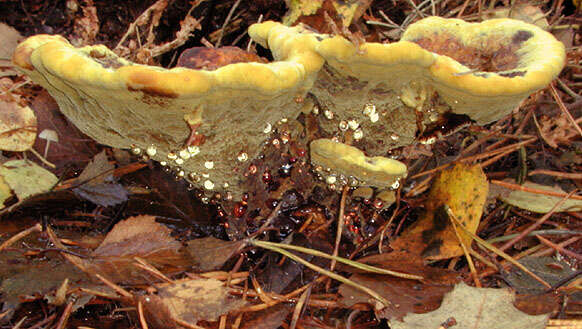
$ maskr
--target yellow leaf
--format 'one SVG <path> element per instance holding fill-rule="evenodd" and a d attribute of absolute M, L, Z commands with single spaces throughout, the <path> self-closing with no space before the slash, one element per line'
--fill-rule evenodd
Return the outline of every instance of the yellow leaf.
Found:
<path fill-rule="evenodd" d="M 452 168 L 442 171 L 434 182 L 425 205 L 425 211 L 418 221 L 391 244 L 392 249 L 403 250 L 413 254 L 418 254 L 426 259 L 435 260 L 451 258 L 463 254 L 462 250 L 447 213 L 445 206 L 449 207 L 465 227 L 472 232 L 476 232 L 482 213 L 488 192 L 488 183 L 485 175 L 479 165 L 469 166 L 462 164 L 457 164 Z M 466 246 L 470 246 L 471 238 L 462 232 L 459 232 Z"/>

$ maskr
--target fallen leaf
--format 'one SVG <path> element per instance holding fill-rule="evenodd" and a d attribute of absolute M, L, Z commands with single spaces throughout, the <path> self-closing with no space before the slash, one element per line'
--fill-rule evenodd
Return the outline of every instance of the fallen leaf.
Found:
<path fill-rule="evenodd" d="M 153 323 L 156 328 L 175 328 L 174 320 L 180 320 L 192 324 L 196 324 L 199 320 L 212 321 L 217 321 L 218 317 L 229 312 L 241 308 L 247 303 L 241 299 L 230 294 L 231 288 L 225 287 L 224 282 L 214 279 L 195 279 L 193 280 L 185 280 L 171 284 L 164 285 L 158 288 L 158 294 L 145 296 L 140 298 L 144 306 L 144 312 L 149 323 Z"/>
<path fill-rule="evenodd" d="M 195 266 L 199 271 L 204 272 L 219 269 L 235 254 L 239 252 L 245 241 L 226 241 L 214 238 L 215 237 L 207 237 L 192 240 L 187 243 L 186 251 L 190 254 L 196 265 Z"/>
<path fill-rule="evenodd" d="M 528 256 L 519 260 L 519 262 L 541 278 L 550 285 L 554 285 L 571 276 L 575 273 L 575 270 L 570 267 L 570 265 L 563 261 L 550 257 L 534 257 Z M 508 284 L 519 293 L 527 293 L 531 294 L 536 293 L 540 293 L 548 289 L 530 276 L 515 268 L 513 268 L 509 273 L 505 273 L 504 277 Z"/>
<path fill-rule="evenodd" d="M 34 112 L 27 106 L 21 106 L 14 102 L 8 102 L 0 100 L 0 150 L 22 152 L 31 148 L 35 141 L 37 130 L 37 121 Z"/>
<path fill-rule="evenodd" d="M 170 236 L 171 230 L 162 224 L 156 223 L 153 216 L 139 216 L 131 217 L 117 223 L 107 235 L 97 249 L 93 251 L 93 256 L 98 257 L 145 256 L 151 256 L 168 252 L 172 253 L 181 248 L 181 244 Z"/>
<path fill-rule="evenodd" d="M 257 312 L 251 312 L 251 319 L 244 319 L 241 329 L 275 329 L 280 328 L 282 324 L 293 309 L 287 305 L 278 304 L 274 306 L 269 308 L 268 308 L 263 311 Z"/>
<path fill-rule="evenodd" d="M 92 253 L 90 258 L 84 259 L 71 255 L 67 258 L 88 273 L 93 274 L 97 273 L 115 282 L 134 283 L 141 283 L 146 282 L 152 277 L 148 273 L 134 265 L 134 257 L 139 257 L 163 272 L 175 268 L 183 269 L 188 263 L 187 259 L 181 250 L 181 244 L 170 236 L 171 230 L 165 226 L 156 222 L 154 216 L 143 216 L 131 217 L 116 224 L 99 246 Z"/>
<path fill-rule="evenodd" d="M 52 258 L 48 257 L 41 261 L 32 261 L 27 259 L 19 252 L 3 252 L 0 256 L 0 292 L 2 296 L 1 300 L 4 302 L 3 310 L 13 310 L 22 302 L 38 299 L 43 299 L 46 294 L 56 289 L 67 278 L 74 283 L 74 286 L 87 284 L 89 280 L 87 276 L 76 268 L 71 264 L 57 257 Z"/>
<path fill-rule="evenodd" d="M 10 60 L 18 43 L 23 39 L 22 35 L 15 29 L 8 25 L 4 23 L 0 23 L 0 76 L 15 75 L 19 73 L 11 67 L 13 67 Z"/>
<path fill-rule="evenodd" d="M 451 321 L 456 323 L 453 328 L 492 329 L 544 329 L 550 315 L 541 315 L 531 316 L 520 311 L 513 306 L 514 296 L 510 289 L 476 288 L 470 287 L 463 283 L 458 283 L 452 292 L 448 293 L 444 298 L 440 308 L 433 312 L 422 314 L 410 314 L 404 317 L 403 321 L 395 320 L 387 320 L 391 329 L 408 329 L 437 328 L 442 324 Z"/>
<path fill-rule="evenodd" d="M 99 31 L 100 26 L 96 8 L 94 5 L 93 0 L 83 0 L 84 4 L 81 5 L 82 11 L 82 16 L 75 18 L 73 26 L 73 34 L 71 37 L 71 42 L 76 46 L 88 45 L 94 43 L 95 38 Z"/>
<path fill-rule="evenodd" d="M 104 150 L 94 157 L 90 163 L 85 168 L 79 176 L 76 181 L 82 184 L 74 189 L 75 194 L 98 205 L 105 206 L 112 206 L 127 201 L 128 197 L 128 193 L 124 187 L 120 184 L 116 183 L 113 175 L 114 165 L 109 162 Z"/>
<path fill-rule="evenodd" d="M 312 28 L 322 33 L 327 33 L 334 32 L 331 27 L 328 20 L 324 19 L 326 14 L 330 17 L 339 29 L 346 28 L 359 19 L 372 2 L 368 0 L 350 0 L 346 1 L 334 0 L 286 0 L 288 11 L 283 19 L 284 25 L 294 25 L 301 23 L 308 25 Z"/>
<path fill-rule="evenodd" d="M 460 279 L 457 273 L 444 269 L 436 268 L 425 265 L 421 259 L 412 257 L 406 253 L 392 253 L 367 256 L 356 261 L 382 268 L 421 276 L 425 279 L 421 282 L 414 280 L 407 280 L 390 276 L 360 273 L 355 274 L 350 277 L 351 280 L 375 291 L 391 303 L 384 308 L 376 311 L 376 317 L 390 319 L 395 318 L 400 319 L 408 313 L 425 313 L 435 310 L 439 307 L 444 295 L 453 289 L 453 287 Z M 358 303 L 367 303 L 375 306 L 375 300 L 368 295 L 348 285 L 342 284 L 338 291 L 342 297 L 339 301 L 342 306 L 349 307 Z"/>
<path fill-rule="evenodd" d="M 286 25 L 292 25 L 296 21 L 302 16 L 310 16 L 315 14 L 321 7 L 324 1 L 325 0 L 311 0 L 313 1 L 305 0 L 286 0 L 286 3 L 289 10 L 288 11 L 283 19 L 283 23 Z"/>
<path fill-rule="evenodd" d="M 544 30 L 548 30 L 549 24 L 546 18 L 547 14 L 542 11 L 538 6 L 534 6 L 527 3 L 522 3 L 520 4 L 516 4 L 509 7 L 502 7 L 489 12 L 487 15 L 487 19 L 500 18 L 510 18 L 520 20 L 532 24 L 536 25 Z"/>
<path fill-rule="evenodd" d="M 538 119 L 539 123 L 538 125 L 540 134 L 546 143 L 551 147 L 556 148 L 560 145 L 570 145 L 573 139 L 577 137 L 579 133 L 578 132 L 566 116 L 562 112 L 556 116 L 551 116 L 543 115 Z"/>
<path fill-rule="evenodd" d="M 487 195 L 488 189 L 488 183 L 485 175 L 479 165 L 469 166 L 462 164 L 457 164 L 452 168 L 442 171 L 434 182 L 425 205 L 425 211 L 415 224 L 403 233 L 390 244 L 393 249 L 419 255 L 428 260 L 439 260 L 458 256 L 463 254 L 462 250 L 446 210 L 446 205 L 450 208 L 460 222 L 470 231 L 474 233 L 478 227 Z M 460 234 L 466 246 L 470 247 L 472 239 L 459 229 Z"/>
<path fill-rule="evenodd" d="M 53 186 L 58 182 L 58 178 L 53 174 L 47 170 L 39 166 L 35 163 L 27 160 L 11 160 L 4 163 L 0 166 L 0 175 L 15 193 L 20 200 L 26 199 L 30 196 L 46 192 L 52 189 Z"/>
<path fill-rule="evenodd" d="M 552 196 L 524 191 L 512 190 L 502 187 L 495 187 L 495 196 L 499 196 L 501 200 L 511 205 L 534 212 L 541 213 L 548 213 L 563 197 Z M 554 211 L 557 212 L 571 212 L 582 211 L 582 200 L 568 199 Z M 566 194 L 561 188 L 537 184 L 532 182 L 526 182 L 521 186 L 550 192 Z"/>
<path fill-rule="evenodd" d="M 12 195 L 12 191 L 10 188 L 6 183 L 2 176 L 0 176 L 0 209 L 4 208 L 6 205 L 5 206 L 5 201 L 9 199 L 13 194 Z"/>

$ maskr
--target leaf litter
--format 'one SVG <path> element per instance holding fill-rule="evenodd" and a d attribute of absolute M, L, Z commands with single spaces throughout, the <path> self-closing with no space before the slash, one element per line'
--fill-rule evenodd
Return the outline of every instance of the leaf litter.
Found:
<path fill-rule="evenodd" d="M 458 327 L 545 327 L 549 316 L 572 316 L 580 299 L 576 296 L 580 246 L 578 200 L 568 200 L 535 231 L 539 240 L 518 235 L 531 225 L 532 213 L 512 210 L 506 204 L 546 214 L 562 195 L 580 188 L 580 136 L 564 108 L 579 122 L 580 52 L 568 50 L 568 69 L 561 75 L 553 98 L 542 91 L 524 102 L 520 111 L 486 128 L 472 127 L 429 146 L 410 146 L 401 151 L 410 155 L 410 179 L 387 199 L 380 190 L 352 195 L 349 190 L 344 201 L 337 194 L 313 189 L 314 182 L 303 178 L 295 172 L 274 191 L 257 191 L 260 208 L 247 210 L 248 204 L 238 205 L 256 217 L 230 218 L 219 204 L 202 205 L 188 201 L 200 195 L 173 181 L 173 176 L 142 176 L 135 158 L 115 151 L 103 151 L 64 120 L 47 94 L 17 77 L 8 79 L 2 100 L 16 113 L 23 110 L 28 122 L 14 126 L 23 134 L 18 147 L 0 157 L 4 169 L 0 182 L 2 202 L 14 205 L 15 198 L 28 200 L 0 214 L 1 228 L 11 224 L 10 234 L 0 231 L 1 326 L 20 321 L 29 327 L 43 323 L 56 327 L 72 324 L 97 327 L 100 322 L 81 321 L 83 305 L 102 310 L 117 305 L 135 308 L 116 323 L 122 327 L 138 322 L 144 327 L 191 327 L 274 328 L 281 326 L 331 326 L 338 322 L 363 328 L 389 325 L 393 328 Z M 116 6 L 100 0 L 71 1 L 62 26 L 28 26 L 25 35 L 51 28 L 80 44 L 93 44 L 101 39 L 119 47 L 116 52 L 138 62 L 171 65 L 180 54 L 174 51 L 191 37 L 207 47 L 213 42 L 255 49 L 245 36 L 246 25 L 264 18 L 280 20 L 285 12 L 285 2 L 217 5 L 197 1 L 189 5 L 159 1 L 124 18 L 123 24 L 111 24 L 111 18 L 98 13 Z M 527 5 L 482 7 L 461 0 L 425 7 L 415 1 L 399 2 L 392 6 L 366 1 L 347 3 L 327 0 L 290 2 L 293 6 L 287 17 L 315 23 L 356 43 L 365 39 L 381 41 L 393 38 L 418 15 L 455 13 L 463 19 L 483 14 L 514 17 L 540 24 L 576 48 L 581 36 L 566 23 L 572 22 L 570 5 Z M 338 255 L 387 270 L 418 275 L 421 281 L 371 273 L 363 269 L 340 264 L 329 274 L 351 280 L 349 284 L 328 280 L 330 261 L 317 255 L 318 249 L 331 256 L 341 207 L 346 211 L 339 223 L 345 227 L 337 245 Z M 517 178 L 520 183 L 529 171 L 541 173 L 552 181 L 560 178 L 560 189 L 527 182 L 524 186 L 537 191 L 513 191 L 500 202 L 484 203 L 496 195 L 486 179 Z M 500 254 L 483 249 L 464 229 L 485 239 L 507 241 L 500 248 L 550 285 L 550 289 L 498 258 Z M 32 137 L 46 129 L 56 130 L 60 141 L 51 145 L 41 165 L 55 164 L 49 171 L 25 159 L 23 151 L 33 149 L 41 155 L 48 145 Z M 312 254 L 292 251 L 285 258 L 278 252 L 252 247 L 248 237 L 313 248 Z M 20 177 L 4 179 L 4 171 L 19 168 L 13 164 L 43 169 L 16 173 Z M 31 5 L 26 12 L 33 17 L 53 12 L 43 5 Z M 40 124 L 33 124 L 24 100 L 31 100 Z M 48 209 L 47 204 L 76 199 L 66 207 Z M 528 161 L 543 158 L 548 151 L 556 161 Z M 24 18 L 8 17 L 20 29 Z M 37 307 L 35 316 L 25 316 L 27 307 Z M 489 288 L 470 288 L 462 282 L 480 284 Z M 57 182 L 56 176 L 63 179 L 54 192 L 47 193 Z M 46 226 L 26 230 L 32 221 Z M 112 25 L 128 26 L 128 30 L 112 30 Z M 317 267 L 301 265 L 296 256 Z M 216 58 L 201 64 L 211 68 Z M 219 50 L 218 58 L 231 56 Z M 2 66 L 4 75 L 14 74 Z M 279 198 L 285 207 L 275 207 Z M 111 315 L 101 320 L 117 321 Z M 144 184 L 143 177 L 155 180 Z M 308 9 L 318 13 L 311 18 Z M 13 48 L 13 41 L 2 44 Z M 511 318 L 510 324 L 498 319 Z"/>

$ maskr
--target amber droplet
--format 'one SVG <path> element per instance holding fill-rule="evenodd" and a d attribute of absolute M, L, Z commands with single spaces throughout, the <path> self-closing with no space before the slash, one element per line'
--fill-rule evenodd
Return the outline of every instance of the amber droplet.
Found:
<path fill-rule="evenodd" d="M 269 184 L 271 183 L 273 178 L 270 172 L 271 171 L 266 170 L 265 171 L 262 176 L 262 179 L 265 184 Z"/>
<path fill-rule="evenodd" d="M 234 207 L 233 211 L 233 215 L 237 218 L 241 218 L 245 213 L 247 209 L 246 203 L 244 202 L 238 202 Z"/>

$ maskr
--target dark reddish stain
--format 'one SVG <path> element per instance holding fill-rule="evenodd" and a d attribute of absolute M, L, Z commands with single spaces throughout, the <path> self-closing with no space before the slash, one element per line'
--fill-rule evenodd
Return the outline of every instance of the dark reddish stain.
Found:
<path fill-rule="evenodd" d="M 267 63 L 267 60 L 254 53 L 248 52 L 237 47 L 228 46 L 226 47 L 217 48 L 195 47 L 187 49 L 181 54 L 177 62 L 177 66 L 194 69 L 200 69 L 212 71 L 229 64 L 250 62 Z"/>

